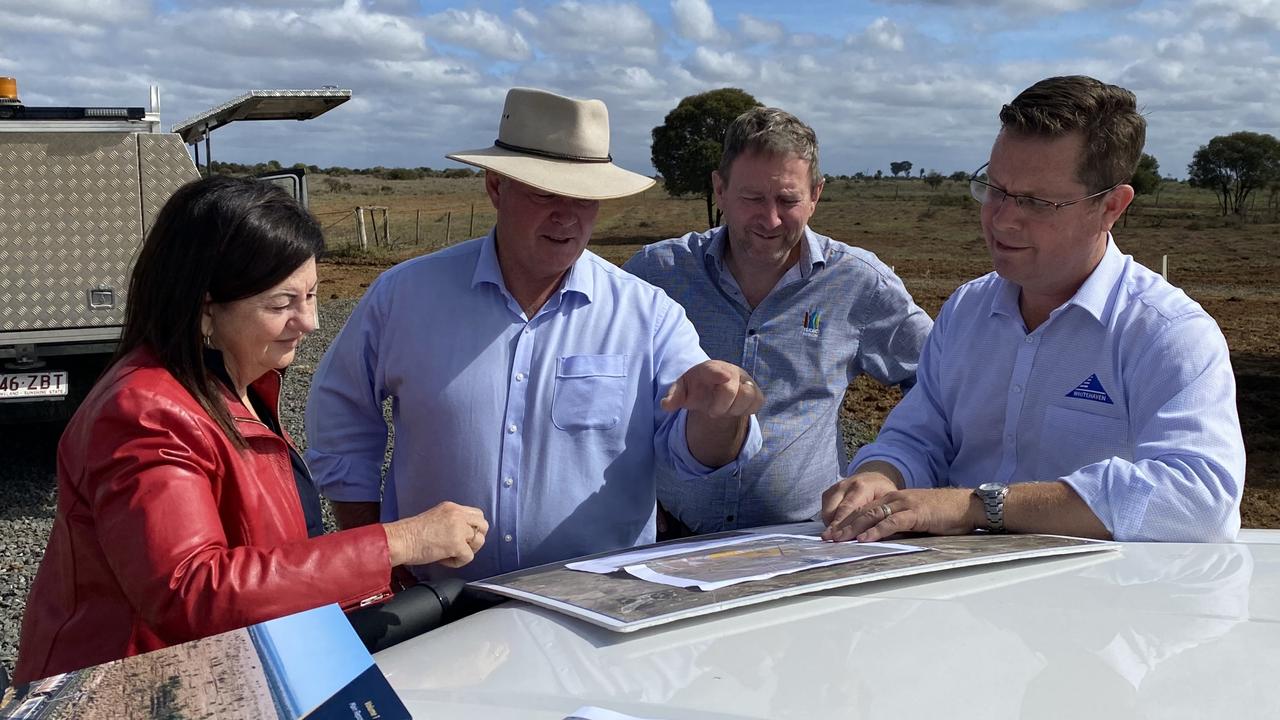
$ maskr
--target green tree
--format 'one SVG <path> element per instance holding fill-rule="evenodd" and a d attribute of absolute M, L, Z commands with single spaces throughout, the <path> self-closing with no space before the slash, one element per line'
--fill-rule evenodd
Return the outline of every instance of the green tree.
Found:
<path fill-rule="evenodd" d="M 1159 173 L 1159 164 L 1156 158 L 1148 154 L 1143 153 L 1132 177 L 1129 183 L 1134 189 L 1136 195 L 1141 195 L 1155 193 L 1163 179 Z"/>
<path fill-rule="evenodd" d="M 700 195 L 705 198 L 709 226 L 718 226 L 720 213 L 713 206 L 712 172 L 718 168 L 722 156 L 725 131 L 733 120 L 747 110 L 761 105 L 753 96 L 738 88 L 724 88 L 686 97 L 664 118 L 664 123 L 652 130 L 651 160 L 654 166 L 662 176 L 668 193 L 674 196 Z"/>
<path fill-rule="evenodd" d="M 954 182 L 965 182 L 969 180 L 970 174 L 965 171 L 954 171 L 949 177 L 950 180 Z"/>
<path fill-rule="evenodd" d="M 1229 213 L 1245 215 L 1247 199 L 1254 190 L 1263 188 L 1280 178 L 1280 140 L 1269 134 L 1242 131 L 1223 136 L 1216 136 L 1194 153 L 1192 162 L 1188 165 L 1189 183 L 1193 186 L 1211 189 L 1216 193 L 1223 216 Z"/>
<path fill-rule="evenodd" d="M 924 182 L 932 189 L 936 190 L 941 184 L 945 178 L 940 172 L 930 170 L 924 177 Z"/>

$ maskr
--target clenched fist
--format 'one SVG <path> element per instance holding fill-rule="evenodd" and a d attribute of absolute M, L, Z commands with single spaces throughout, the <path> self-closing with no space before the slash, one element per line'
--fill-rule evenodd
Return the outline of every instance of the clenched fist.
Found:
<path fill-rule="evenodd" d="M 474 559 L 474 555 L 483 545 L 489 526 L 480 509 L 446 501 L 416 516 L 384 524 L 384 529 L 387 534 L 391 565 L 419 565 L 437 562 L 452 568 L 464 566 Z"/>

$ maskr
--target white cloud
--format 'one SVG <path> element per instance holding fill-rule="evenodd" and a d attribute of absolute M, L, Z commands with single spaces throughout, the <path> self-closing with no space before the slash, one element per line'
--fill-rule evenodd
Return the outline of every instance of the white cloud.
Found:
<path fill-rule="evenodd" d="M 1159 54 L 1179 59 L 1189 56 L 1198 56 L 1205 52 L 1206 46 L 1203 36 L 1197 32 L 1191 32 L 1160 39 L 1156 43 L 1156 50 Z"/>
<path fill-rule="evenodd" d="M 243 57 L 345 57 L 357 62 L 370 59 L 414 58 L 427 52 L 424 37 L 411 20 L 398 16 L 365 11 L 357 0 L 346 0 L 341 7 L 303 12 L 292 9 L 221 8 L 212 10 L 198 10 L 161 17 L 160 30 L 170 39 L 182 38 L 182 46 Z"/>
<path fill-rule="evenodd" d="M 732 82 L 739 83 L 754 77 L 756 73 L 750 60 L 733 52 L 718 52 L 705 47 L 697 47 L 691 57 L 688 66 L 694 75 L 715 82 Z"/>
<path fill-rule="evenodd" d="M 677 33 L 683 37 L 690 40 L 703 43 L 720 41 L 723 37 L 723 30 L 717 26 L 712 8 L 706 0 L 672 0 L 671 5 Z"/>
<path fill-rule="evenodd" d="M 627 167 L 648 173 L 649 132 L 682 97 L 725 85 L 741 87 L 763 102 L 791 111 L 819 131 L 824 169 L 837 174 L 885 167 L 891 158 L 945 171 L 970 170 L 983 160 L 997 128 L 996 111 L 1023 88 L 1048 75 L 1084 73 L 1131 88 L 1149 115 L 1149 150 L 1169 173 L 1181 174 L 1192 152 L 1214 135 L 1241 130 L 1275 132 L 1280 120 L 1280 2 L 1256 0 L 1146 0 L 1139 9 L 1075 0 L 963 0 L 953 3 L 880 1 L 879 18 L 837 8 L 803 24 L 803 4 L 745 15 L 727 0 L 705 0 L 710 17 L 732 25 L 713 40 L 689 42 L 679 35 L 677 2 L 669 15 L 632 0 L 539 0 L 505 11 L 496 3 L 432 3 L 425 14 L 414 0 L 0 0 L 0 73 L 17 75 L 23 100 L 41 105 L 145 104 L 148 83 L 162 86 L 166 126 L 255 87 L 304 87 L 330 83 L 352 88 L 356 99 L 313 122 L 236 124 L 217 134 L 215 158 L 352 165 L 442 165 L 445 152 L 490 144 L 507 88 L 526 84 L 577 97 L 599 97 L 610 106 L 614 154 Z M 681 6 L 693 17 L 701 4 Z"/>
<path fill-rule="evenodd" d="M 1159 30 L 1167 30 L 1176 28 L 1182 21 L 1182 17 L 1172 9 L 1168 7 L 1137 11 L 1131 14 L 1130 19 L 1135 22 Z"/>
<path fill-rule="evenodd" d="M 1274 33 L 1280 31 L 1280 3 L 1276 0 L 1236 0 L 1229 2 L 1222 0 L 1196 0 L 1192 5 L 1194 15 L 1201 26 L 1207 29 L 1221 30 L 1231 33 Z"/>
<path fill-rule="evenodd" d="M 530 28 L 534 28 L 538 26 L 540 21 L 532 12 L 523 7 L 521 7 L 512 12 L 516 21 Z"/>
<path fill-rule="evenodd" d="M 3 3 L 6 11 L 16 16 L 39 16 L 54 19 L 62 19 L 73 23 L 92 22 L 107 24 L 117 24 L 139 20 L 151 15 L 151 2 L 147 0 L 7 0 Z"/>
<path fill-rule="evenodd" d="M 425 18 L 423 25 L 429 35 L 459 46 L 470 48 L 492 57 L 513 61 L 526 60 L 532 57 L 530 46 L 520 32 L 505 23 L 497 16 L 482 10 L 467 11 L 451 9 Z"/>
<path fill-rule="evenodd" d="M 870 23 L 861 36 L 874 47 L 881 49 L 899 52 L 904 49 L 905 43 L 902 32 L 894 22 L 886 17 L 880 17 Z"/>
<path fill-rule="evenodd" d="M 741 34 L 749 41 L 760 43 L 776 43 L 786 35 L 785 27 L 779 22 L 763 20 L 747 14 L 738 14 L 738 21 Z"/>
<path fill-rule="evenodd" d="M 657 42 L 659 33 L 657 27 L 650 16 L 637 5 L 630 3 L 608 3 L 588 4 L 572 0 L 563 0 L 547 10 L 542 26 L 552 26 L 555 30 L 566 33 L 570 45 L 576 49 L 607 52 L 613 49 L 609 44 L 654 46 Z"/>
<path fill-rule="evenodd" d="M 1060 14 L 1089 9 L 1112 9 L 1139 5 L 1142 0 L 880 0 L 888 4 L 910 5 L 943 6 L 953 8 L 975 8 L 998 15 L 1041 16 L 1048 14 Z"/>
<path fill-rule="evenodd" d="M 632 64 L 651 65 L 659 61 L 660 31 L 650 16 L 637 5 L 624 2 L 586 3 L 575 0 L 562 0 L 547 9 L 534 28 L 536 47 L 545 53 L 562 56 L 570 55 L 611 56 Z"/>

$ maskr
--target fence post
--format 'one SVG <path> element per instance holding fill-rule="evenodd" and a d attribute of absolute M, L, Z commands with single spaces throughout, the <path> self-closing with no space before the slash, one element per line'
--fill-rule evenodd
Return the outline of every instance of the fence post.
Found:
<path fill-rule="evenodd" d="M 383 236 L 384 246 L 390 250 L 391 244 L 389 233 L 389 208 L 384 207 L 382 211 L 383 219 Z"/>
<path fill-rule="evenodd" d="M 470 217 L 469 228 L 467 238 L 474 237 L 474 211 L 475 205 L 473 201 L 470 208 Z"/>
<path fill-rule="evenodd" d="M 1162 257 L 1162 271 L 1161 273 L 1164 280 L 1168 281 L 1168 255 L 1164 254 Z"/>
<path fill-rule="evenodd" d="M 421 210 L 417 209 L 415 216 L 415 245 L 420 244 L 420 232 Z"/>
<path fill-rule="evenodd" d="M 443 246 L 448 246 L 449 242 L 450 231 L 451 223 L 451 211 L 446 212 L 446 227 Z"/>
<path fill-rule="evenodd" d="M 358 238 L 362 252 L 368 250 L 368 243 L 366 233 L 364 213 L 362 207 L 356 206 L 356 214 Z"/>
<path fill-rule="evenodd" d="M 369 219 L 372 226 L 372 233 L 373 241 L 375 246 L 379 245 L 379 237 L 377 213 L 375 208 L 369 208 Z"/>

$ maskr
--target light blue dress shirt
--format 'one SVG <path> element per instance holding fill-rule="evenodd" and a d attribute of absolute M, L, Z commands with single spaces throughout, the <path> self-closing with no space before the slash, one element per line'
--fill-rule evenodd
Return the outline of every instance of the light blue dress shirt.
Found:
<path fill-rule="evenodd" d="M 320 491 L 333 501 L 381 502 L 384 521 L 409 516 L 447 500 L 480 508 L 491 525 L 486 543 L 474 561 L 459 572 L 433 566 L 418 570 L 424 576 L 455 574 L 471 579 L 654 540 L 655 468 L 661 462 L 690 483 L 735 473 L 760 448 L 760 432 L 755 419 L 738 459 L 716 470 L 705 467 L 689 454 L 685 433 L 686 412 L 666 413 L 658 404 L 674 380 L 707 357 L 681 307 L 658 290 L 587 251 L 570 270 L 560 288 L 530 320 L 504 286 L 492 234 L 395 266 L 373 283 L 316 370 L 306 413 L 307 458 Z M 381 405 L 393 398 L 394 450 L 384 492 L 380 491 L 387 432 Z"/>
<path fill-rule="evenodd" d="M 665 507 L 693 531 L 702 533 L 811 519 L 819 512 L 822 492 L 838 480 L 848 458 L 840 431 L 840 409 L 849 383 L 864 372 L 885 385 L 912 385 L 919 355 L 932 323 L 891 270 L 872 254 L 805 229 L 800 258 L 755 308 L 750 306 L 723 258 L 728 232 L 722 227 L 648 245 L 625 264 L 623 268 L 659 286 L 685 307 L 709 356 L 746 368 L 764 392 L 765 402 L 759 413 L 764 439 L 762 450 L 737 475 L 692 484 L 659 470 L 659 496 Z"/>
<path fill-rule="evenodd" d="M 1239 530 L 1245 454 L 1236 408 L 1234 377 L 1225 340 L 1215 321 L 1184 293 L 1119 251 L 1110 239 L 1104 257 L 1076 294 L 1029 334 L 1019 311 L 1019 287 L 993 273 L 963 285 L 944 305 L 923 352 L 915 386 L 889 416 L 878 438 L 857 453 L 849 469 L 874 459 L 890 462 L 902 472 L 909 487 L 974 487 L 985 482 L 1064 481 L 1076 491 L 1118 541 L 1232 541 Z"/>

